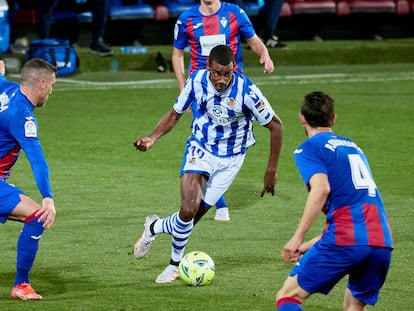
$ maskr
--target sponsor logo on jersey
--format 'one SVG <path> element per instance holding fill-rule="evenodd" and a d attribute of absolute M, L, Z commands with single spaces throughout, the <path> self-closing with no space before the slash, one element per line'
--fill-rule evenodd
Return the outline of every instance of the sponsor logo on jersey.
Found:
<path fill-rule="evenodd" d="M 198 23 L 194 25 L 193 24 L 193 29 L 197 29 L 203 25 L 203 23 Z"/>
<path fill-rule="evenodd" d="M 266 108 L 262 100 L 259 100 L 259 101 L 255 103 L 255 107 L 258 112 L 261 113 L 262 113 L 265 108 Z"/>
<path fill-rule="evenodd" d="M 37 129 L 36 124 L 33 120 L 29 120 L 25 122 L 24 126 L 25 136 L 28 137 L 37 137 Z"/>
<path fill-rule="evenodd" d="M 0 95 L 0 112 L 2 112 L 6 110 L 7 108 L 8 110 L 9 99 L 8 95 L 4 92 L 1 94 Z"/>

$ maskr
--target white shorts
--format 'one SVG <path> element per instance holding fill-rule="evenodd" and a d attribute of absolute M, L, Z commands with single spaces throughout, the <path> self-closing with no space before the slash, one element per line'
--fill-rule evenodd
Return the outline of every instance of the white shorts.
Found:
<path fill-rule="evenodd" d="M 212 154 L 203 148 L 195 141 L 188 141 L 187 144 L 181 168 L 180 176 L 188 173 L 201 174 L 207 177 L 208 180 L 203 189 L 202 196 L 202 201 L 213 207 L 220 198 L 228 189 L 240 170 L 244 161 L 245 153 L 226 157 L 219 157 Z"/>

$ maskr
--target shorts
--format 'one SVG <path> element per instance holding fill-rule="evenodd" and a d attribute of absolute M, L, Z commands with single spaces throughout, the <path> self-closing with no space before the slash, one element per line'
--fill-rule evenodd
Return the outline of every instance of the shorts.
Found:
<path fill-rule="evenodd" d="M 353 297 L 369 305 L 373 305 L 377 302 L 379 291 L 385 281 L 390 265 L 392 248 L 388 248 L 365 246 L 338 246 L 324 243 L 319 241 L 310 249 L 306 252 L 291 271 L 289 275 L 293 276 L 297 274 L 298 285 L 311 294 L 318 292 L 326 295 L 345 275 L 349 275 L 347 286 L 352 293 Z"/>
<path fill-rule="evenodd" d="M 5 223 L 8 217 L 21 200 L 20 197 L 21 194 L 25 194 L 20 189 L 8 183 L 2 179 L 0 179 L 0 222 Z"/>
<path fill-rule="evenodd" d="M 210 207 L 215 205 L 220 198 L 228 189 L 240 170 L 244 161 L 245 153 L 235 155 L 227 157 L 219 157 L 212 154 L 203 148 L 195 141 L 189 140 L 187 143 L 182 163 L 180 176 L 188 173 L 201 174 L 207 177 L 208 180 L 203 189 L 202 196 L 202 200 Z"/>

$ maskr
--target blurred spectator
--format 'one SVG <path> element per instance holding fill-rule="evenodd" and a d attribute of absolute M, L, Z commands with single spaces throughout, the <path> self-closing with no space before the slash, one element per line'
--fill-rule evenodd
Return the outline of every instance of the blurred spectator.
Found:
<path fill-rule="evenodd" d="M 111 56 L 114 54 L 112 50 L 105 45 L 103 38 L 107 19 L 107 15 L 109 8 L 109 0 L 76 0 L 77 3 L 86 3 L 92 12 L 92 40 L 90 44 L 90 53 L 102 56 Z M 50 38 L 53 20 L 53 13 L 60 0 L 38 0 L 37 6 L 38 28 L 40 38 Z M 67 0 L 63 3 L 68 4 Z"/>
<path fill-rule="evenodd" d="M 29 44 L 25 34 L 20 31 L 14 26 L 15 12 L 16 8 L 23 9 L 35 9 L 36 3 L 32 0 L 7 0 L 8 10 L 8 16 L 10 27 L 10 44 L 9 48 L 11 53 L 16 54 L 25 54 L 28 48 Z"/>
<path fill-rule="evenodd" d="M 260 34 L 262 39 L 265 43 L 267 47 L 272 48 L 287 48 L 287 45 L 279 40 L 275 33 L 277 26 L 278 21 L 283 7 L 284 0 L 264 0 L 264 5 L 260 9 L 259 13 L 257 29 Z"/>
<path fill-rule="evenodd" d="M 287 48 L 287 45 L 279 40 L 275 34 L 277 26 L 278 21 L 283 7 L 284 0 L 258 0 L 260 6 L 261 6 L 257 20 L 256 30 L 263 41 L 267 47 L 272 48 Z M 223 1 L 239 5 L 241 8 L 247 12 L 245 4 L 243 0 L 225 0 Z"/>

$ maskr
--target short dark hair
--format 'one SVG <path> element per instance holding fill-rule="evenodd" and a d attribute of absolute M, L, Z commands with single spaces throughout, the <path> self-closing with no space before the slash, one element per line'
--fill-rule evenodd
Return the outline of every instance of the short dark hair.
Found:
<path fill-rule="evenodd" d="M 333 125 L 332 122 L 334 115 L 334 100 L 326 94 L 320 91 L 316 91 L 307 94 L 304 98 L 304 100 L 301 106 L 301 113 L 304 117 L 307 123 L 312 127 L 330 127 Z"/>
<path fill-rule="evenodd" d="M 54 75 L 57 71 L 57 67 L 42 59 L 37 58 L 33 58 L 26 62 L 22 68 L 20 73 L 21 75 L 21 85 L 31 85 L 38 80 L 44 78 L 42 77 Z"/>
<path fill-rule="evenodd" d="M 225 66 L 235 62 L 235 58 L 232 50 L 228 46 L 224 45 L 216 45 L 210 52 L 209 61 L 209 65 L 212 65 L 213 61 L 221 65 Z"/>

